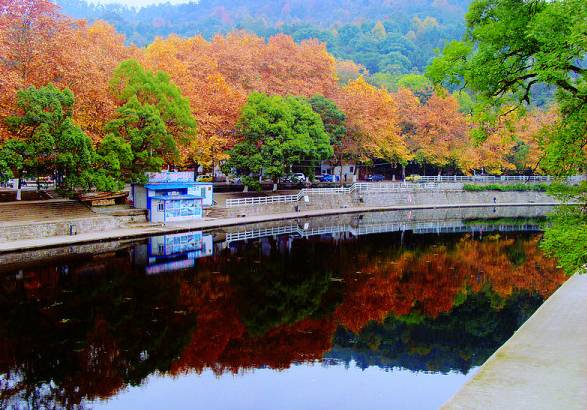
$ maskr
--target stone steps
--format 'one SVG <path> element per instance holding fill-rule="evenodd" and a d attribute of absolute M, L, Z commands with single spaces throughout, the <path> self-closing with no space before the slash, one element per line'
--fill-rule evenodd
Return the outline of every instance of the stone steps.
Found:
<path fill-rule="evenodd" d="M 58 221 L 78 219 L 95 218 L 100 216 L 93 212 L 86 206 L 76 201 L 35 201 L 33 202 L 13 202 L 0 204 L 0 225 L 5 224 L 11 225 L 16 224 L 40 222 Z"/>

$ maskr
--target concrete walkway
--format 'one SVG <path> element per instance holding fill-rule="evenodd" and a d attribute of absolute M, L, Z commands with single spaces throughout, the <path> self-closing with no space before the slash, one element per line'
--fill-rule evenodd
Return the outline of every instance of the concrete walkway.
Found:
<path fill-rule="evenodd" d="M 558 206 L 559 202 L 545 202 L 541 203 L 507 203 L 436 205 L 413 205 L 325 209 L 286 213 L 253 216 L 238 218 L 211 219 L 207 218 L 188 223 L 168 225 L 148 225 L 144 224 L 102 232 L 95 232 L 83 233 L 73 236 L 57 236 L 35 239 L 19 240 L 0 243 L 0 253 L 14 252 L 95 242 L 110 240 L 116 240 L 136 238 L 142 238 L 150 236 L 177 233 L 239 225 L 289 219 L 342 214 L 400 210 L 433 209 L 497 207 L 526 206 Z"/>
<path fill-rule="evenodd" d="M 549 299 L 536 312 L 481 368 L 477 375 L 466 384 L 443 408 L 448 409 L 566 409 L 587 409 L 587 275 L 577 275 L 571 278 Z"/>

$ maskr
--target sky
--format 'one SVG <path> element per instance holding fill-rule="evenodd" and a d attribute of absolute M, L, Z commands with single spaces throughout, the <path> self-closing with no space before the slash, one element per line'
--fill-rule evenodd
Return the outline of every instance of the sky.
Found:
<path fill-rule="evenodd" d="M 94 3 L 99 3 L 104 4 L 111 3 L 124 4 L 130 6 L 144 6 L 153 4 L 164 3 L 180 4 L 181 3 L 189 3 L 190 0 L 90 0 L 89 2 Z M 190 1 L 197 2 L 195 0 Z"/>

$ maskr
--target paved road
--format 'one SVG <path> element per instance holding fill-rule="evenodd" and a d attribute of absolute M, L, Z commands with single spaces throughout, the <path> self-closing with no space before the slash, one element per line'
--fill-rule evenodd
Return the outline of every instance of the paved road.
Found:
<path fill-rule="evenodd" d="M 567 410 L 587 408 L 587 275 L 576 275 L 571 278 L 549 299 L 536 312 L 481 368 L 477 375 L 462 388 L 443 408 L 447 410 L 466 409 L 481 409 L 485 410 L 498 409 L 562 409 Z"/>

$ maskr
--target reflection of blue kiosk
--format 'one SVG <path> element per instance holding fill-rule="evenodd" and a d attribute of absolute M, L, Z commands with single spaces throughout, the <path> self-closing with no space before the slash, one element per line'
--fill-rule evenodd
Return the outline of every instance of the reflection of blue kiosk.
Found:
<path fill-rule="evenodd" d="M 197 259 L 213 255 L 213 236 L 199 231 L 195 232 L 161 236 L 149 238 L 147 251 L 148 261 L 148 265 L 145 269 L 147 274 L 156 274 L 160 273 L 180 270 L 194 267 Z"/>
<path fill-rule="evenodd" d="M 132 187 L 132 198 L 135 208 L 147 209 L 149 220 L 153 222 L 163 223 L 188 221 L 202 218 L 204 209 L 213 206 L 213 183 L 199 183 L 193 181 L 193 174 L 189 172 L 162 172 L 148 174 L 148 183 L 144 185 L 135 183 Z"/>

